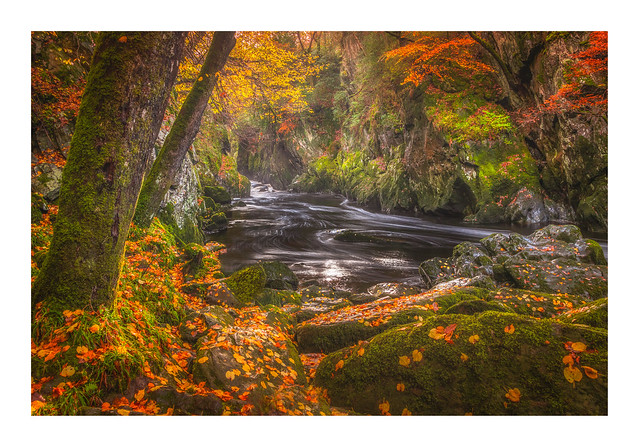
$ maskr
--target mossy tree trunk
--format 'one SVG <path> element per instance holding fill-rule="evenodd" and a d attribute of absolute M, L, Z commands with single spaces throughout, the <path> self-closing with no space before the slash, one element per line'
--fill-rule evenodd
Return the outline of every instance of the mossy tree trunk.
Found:
<path fill-rule="evenodd" d="M 164 197 L 173 183 L 189 148 L 195 139 L 200 127 L 202 117 L 213 89 L 217 80 L 216 74 L 223 68 L 230 52 L 235 44 L 234 32 L 215 32 L 205 60 L 201 68 L 199 75 L 181 108 L 161 149 L 143 185 L 134 219 L 136 224 L 145 227 L 149 225 L 156 214 Z"/>
<path fill-rule="evenodd" d="M 181 32 L 147 32 L 137 33 L 103 32 L 98 38 L 67 161 L 62 177 L 59 208 L 50 249 L 42 268 L 33 286 L 32 296 L 33 304 L 45 300 L 52 309 L 93 308 L 114 298 L 122 262 L 126 239 L 143 179 L 177 73 L 184 46 L 186 34 Z"/>

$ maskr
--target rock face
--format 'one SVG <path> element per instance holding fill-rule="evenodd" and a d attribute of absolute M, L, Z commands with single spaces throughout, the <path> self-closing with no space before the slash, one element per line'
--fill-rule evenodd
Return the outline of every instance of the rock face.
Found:
<path fill-rule="evenodd" d="M 605 118 L 590 114 L 578 114 L 566 112 L 541 117 L 541 122 L 526 131 L 525 140 L 533 157 L 537 160 L 544 189 L 558 202 L 568 202 L 574 211 L 578 222 L 588 230 L 605 231 L 607 227 L 607 123 Z M 589 33 L 538 33 L 494 32 L 480 34 L 488 39 L 511 72 L 517 74 L 514 82 L 509 82 L 502 74 L 502 84 L 513 107 L 543 103 L 556 93 L 562 82 L 564 64 L 575 51 L 583 50 Z"/>

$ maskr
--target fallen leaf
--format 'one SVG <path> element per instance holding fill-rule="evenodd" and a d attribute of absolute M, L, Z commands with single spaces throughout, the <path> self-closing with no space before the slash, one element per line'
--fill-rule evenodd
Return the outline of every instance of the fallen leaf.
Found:
<path fill-rule="evenodd" d="M 461 353 L 460 357 L 463 362 L 466 362 L 469 358 L 466 354 L 462 353 Z"/>
<path fill-rule="evenodd" d="M 100 326 L 97 324 L 93 324 L 95 325 L 90 326 L 89 330 L 91 333 L 95 333 L 99 331 L 100 330 Z"/>
<path fill-rule="evenodd" d="M 137 401 L 141 401 L 143 398 L 145 394 L 145 390 L 144 389 L 141 389 L 134 395 L 134 399 Z"/>
<path fill-rule="evenodd" d="M 581 342 L 575 342 L 577 343 L 572 343 L 571 347 L 573 351 L 578 352 L 582 352 L 586 350 L 587 348 L 585 344 Z"/>
<path fill-rule="evenodd" d="M 563 363 L 571 366 L 574 364 L 574 360 L 572 355 L 568 354 L 569 355 L 564 356 L 562 360 Z"/>
<path fill-rule="evenodd" d="M 385 399 L 380 405 L 379 403 L 379 408 L 382 414 L 389 414 L 390 404 Z"/>
<path fill-rule="evenodd" d="M 86 354 L 88 352 L 88 348 L 84 346 L 79 346 L 76 348 L 76 352 L 79 354 Z"/>
<path fill-rule="evenodd" d="M 117 413 L 124 416 L 128 416 L 130 413 L 130 411 L 125 409 L 119 409 L 118 408 Z"/>
<path fill-rule="evenodd" d="M 436 340 L 443 339 L 446 335 L 443 331 L 443 327 L 439 326 L 441 327 L 434 328 L 429 331 L 429 337 L 434 339 Z"/>
<path fill-rule="evenodd" d="M 412 413 L 406 408 L 404 408 L 402 412 L 402 416 L 412 415 Z"/>
<path fill-rule="evenodd" d="M 361 347 L 357 352 L 357 353 L 359 356 L 363 356 L 364 352 L 365 352 L 364 347 Z"/>
<path fill-rule="evenodd" d="M 509 324 L 511 325 L 505 327 L 504 330 L 505 332 L 509 334 L 513 334 L 515 330 L 515 328 L 513 324 Z"/>
<path fill-rule="evenodd" d="M 201 364 L 207 362 L 209 360 L 208 357 L 205 356 L 200 358 L 196 361 Z"/>
<path fill-rule="evenodd" d="M 126 43 L 127 41 L 127 37 L 125 36 L 121 36 L 118 40 L 118 42 L 122 43 Z"/>
<path fill-rule="evenodd" d="M 335 371 L 339 370 L 339 369 L 343 368 L 344 364 L 344 362 L 345 361 L 341 360 L 340 361 L 339 360 L 335 366 Z"/>
<path fill-rule="evenodd" d="M 568 367 L 564 368 L 564 375 L 566 379 L 569 383 L 580 382 L 583 376 L 580 370 L 577 368 L 569 365 Z"/>
<path fill-rule="evenodd" d="M 591 379 L 595 379 L 598 378 L 598 371 L 592 367 L 584 366 L 583 367 L 585 375 Z"/>
<path fill-rule="evenodd" d="M 471 344 L 475 344 L 479 339 L 479 335 L 475 334 L 469 337 L 469 341 Z"/>
<path fill-rule="evenodd" d="M 65 366 L 67 367 L 64 367 L 60 374 L 63 377 L 69 377 L 75 374 L 76 371 L 74 367 L 70 366 Z"/>
<path fill-rule="evenodd" d="M 399 359 L 399 364 L 403 366 L 407 367 L 409 366 L 411 361 L 409 357 L 407 356 L 400 356 Z"/>
<path fill-rule="evenodd" d="M 412 357 L 413 361 L 417 362 L 421 361 L 423 357 L 422 353 L 418 350 L 414 350 L 412 353 Z"/>
<path fill-rule="evenodd" d="M 507 398 L 511 401 L 514 402 L 519 402 L 521 395 L 521 391 L 517 388 L 513 388 L 515 389 L 509 389 L 505 396 Z"/>
<path fill-rule="evenodd" d="M 396 387 L 397 389 L 397 391 L 402 392 L 405 390 L 405 385 L 402 383 L 398 383 Z"/>

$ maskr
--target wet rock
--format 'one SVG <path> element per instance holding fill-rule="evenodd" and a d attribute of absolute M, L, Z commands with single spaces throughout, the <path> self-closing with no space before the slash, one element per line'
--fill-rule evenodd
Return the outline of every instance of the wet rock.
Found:
<path fill-rule="evenodd" d="M 384 296 L 396 297 L 406 295 L 414 295 L 420 293 L 422 290 L 416 287 L 409 286 L 401 283 L 379 283 L 367 289 L 368 294 L 372 295 L 378 298 Z"/>

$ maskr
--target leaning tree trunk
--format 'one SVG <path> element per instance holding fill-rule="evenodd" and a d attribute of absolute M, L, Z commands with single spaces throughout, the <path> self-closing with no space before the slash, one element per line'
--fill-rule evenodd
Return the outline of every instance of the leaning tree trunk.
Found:
<path fill-rule="evenodd" d="M 106 32 L 101 34 L 98 38 L 86 87 L 81 104 L 66 166 L 63 172 L 59 209 L 49 252 L 33 287 L 33 303 L 45 300 L 52 309 L 93 308 L 97 305 L 110 302 L 114 298 L 122 262 L 126 239 L 143 179 L 177 73 L 186 35 L 180 32 L 159 32 L 125 33 Z"/>
<path fill-rule="evenodd" d="M 137 208 L 134 219 L 136 224 L 144 227 L 148 226 L 159 209 L 162 201 L 174 181 L 189 148 L 195 139 L 200 127 L 202 117 L 217 79 L 217 74 L 224 66 L 230 52 L 235 44 L 234 32 L 215 32 L 205 60 L 198 77 L 181 108 L 161 149 L 141 190 Z"/>

